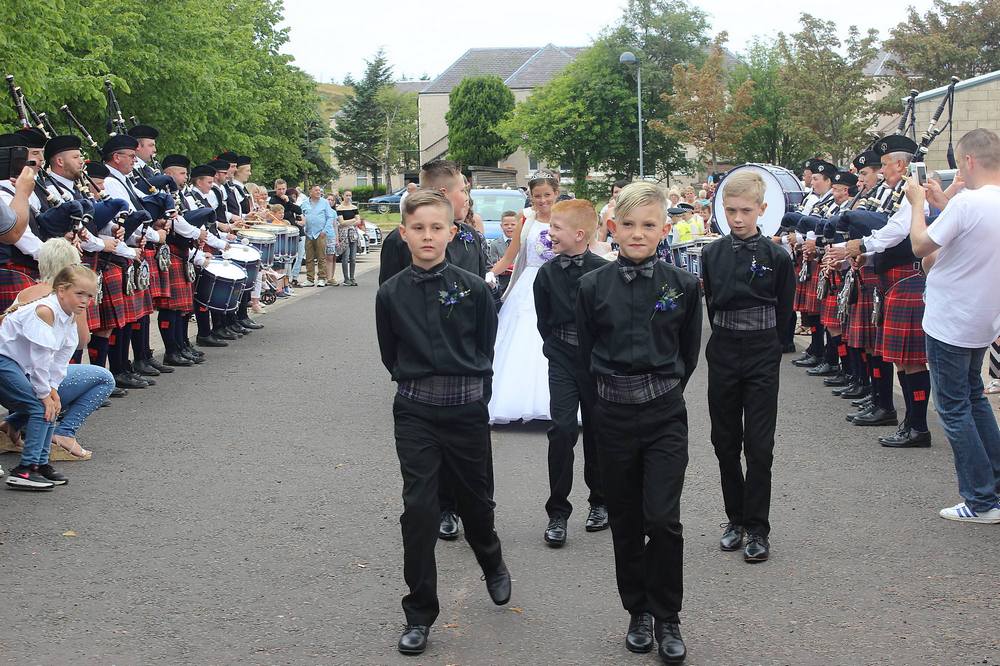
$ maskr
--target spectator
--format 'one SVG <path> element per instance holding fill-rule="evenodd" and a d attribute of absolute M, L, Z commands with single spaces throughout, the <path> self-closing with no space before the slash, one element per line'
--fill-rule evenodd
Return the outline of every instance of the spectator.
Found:
<path fill-rule="evenodd" d="M 599 214 L 599 223 L 597 233 L 597 239 L 603 243 L 608 240 L 608 229 L 607 220 L 613 220 L 615 207 L 619 193 L 623 188 L 629 184 L 629 180 L 617 180 L 612 184 L 611 191 L 611 196 L 607 204 L 601 210 Z"/>
<path fill-rule="evenodd" d="M 357 225 L 362 223 L 357 206 L 353 202 L 353 196 L 351 191 L 345 191 L 343 200 L 337 209 L 337 213 L 342 219 L 346 228 L 341 237 L 342 251 L 339 257 L 342 267 L 345 286 L 358 286 L 355 277 L 356 259 L 359 242 L 359 232 Z"/>
<path fill-rule="evenodd" d="M 680 192 L 676 189 L 672 188 L 668 191 L 669 207 L 677 207 L 680 201 Z"/>
<path fill-rule="evenodd" d="M 1000 136 L 987 129 L 975 129 L 964 135 L 955 148 L 960 169 L 954 183 L 943 193 L 937 181 L 929 180 L 925 189 L 912 177 L 906 187 L 906 195 L 913 209 L 910 236 L 914 254 L 924 258 L 924 267 L 928 272 L 924 298 L 926 305 L 922 323 L 926 338 L 934 401 L 944 430 L 953 449 L 959 492 L 965 502 L 940 510 L 941 518 L 965 522 L 1000 523 L 1000 431 L 984 390 L 981 375 L 984 355 L 1000 333 L 1000 290 L 988 288 L 994 282 L 1000 239 Z M 929 203 L 943 211 L 929 228 L 924 213 L 925 196 Z"/>
<path fill-rule="evenodd" d="M 286 181 L 277 178 L 274 188 L 274 192 L 268 203 L 281 205 L 284 211 L 284 221 L 298 230 L 298 246 L 295 258 L 286 264 L 286 273 L 294 286 L 300 286 L 297 279 L 300 272 L 305 250 L 305 238 L 301 221 L 302 215 L 301 209 L 295 202 L 298 197 L 296 189 L 288 189 Z"/>
<path fill-rule="evenodd" d="M 334 238 L 335 231 L 333 225 L 337 215 L 322 195 L 322 188 L 318 185 L 313 185 L 309 191 L 309 198 L 303 202 L 302 209 L 305 222 L 304 226 L 305 238 L 305 258 L 307 278 L 303 286 L 308 286 L 312 283 L 314 275 L 319 276 L 315 286 L 326 287 L 327 268 L 325 259 L 327 240 Z"/>
<path fill-rule="evenodd" d="M 682 197 L 683 201 L 693 206 L 695 202 L 696 198 L 696 193 L 694 187 L 689 185 L 683 188 L 681 192 Z"/>
<path fill-rule="evenodd" d="M 331 209 L 334 213 L 334 217 L 332 221 L 333 233 L 326 238 L 325 253 L 325 258 L 326 272 L 330 279 L 328 283 L 332 286 L 338 286 L 339 284 L 336 279 L 336 270 L 337 258 L 342 252 L 340 240 L 340 230 L 342 226 L 339 217 L 331 205 Z M 327 202 L 329 203 L 331 197 L 327 196 Z"/>
<path fill-rule="evenodd" d="M 487 247 L 487 265 L 491 267 L 502 258 L 510 244 L 511 239 L 519 221 L 521 215 L 518 211 L 509 210 L 502 213 L 500 226 L 503 236 L 489 240 Z M 508 287 L 513 270 L 513 266 L 510 267 L 497 277 L 500 295 L 504 293 Z"/>
<path fill-rule="evenodd" d="M 399 210 L 401 214 L 402 212 L 404 203 L 407 197 L 418 189 L 418 184 L 414 182 L 410 182 L 406 184 L 405 189 L 400 199 L 399 206 Z"/>

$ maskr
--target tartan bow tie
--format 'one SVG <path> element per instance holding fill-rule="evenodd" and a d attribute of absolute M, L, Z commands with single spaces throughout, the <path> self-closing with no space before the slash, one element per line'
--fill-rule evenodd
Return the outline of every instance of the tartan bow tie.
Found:
<path fill-rule="evenodd" d="M 746 247 L 749 251 L 754 252 L 756 251 L 758 242 L 760 235 L 758 235 L 746 240 L 741 239 L 731 236 L 732 247 L 734 252 L 738 252 L 741 248 Z"/>
<path fill-rule="evenodd" d="M 574 265 L 578 267 L 582 267 L 584 262 L 584 254 L 579 254 L 581 255 L 571 256 L 559 255 L 559 264 L 563 269 L 567 269 L 570 265 Z"/>
<path fill-rule="evenodd" d="M 627 264 L 619 261 L 618 269 L 626 283 L 630 283 L 637 275 L 648 278 L 652 278 L 654 273 L 654 267 L 659 258 L 655 254 L 640 264 Z"/>

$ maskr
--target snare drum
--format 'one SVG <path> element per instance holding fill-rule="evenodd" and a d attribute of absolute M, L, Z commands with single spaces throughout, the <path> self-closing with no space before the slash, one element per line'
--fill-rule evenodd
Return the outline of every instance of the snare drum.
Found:
<path fill-rule="evenodd" d="M 247 277 L 247 273 L 239 266 L 228 261 L 213 259 L 203 269 L 196 286 L 194 297 L 194 302 L 213 311 L 228 312 L 236 309 L 243 292 Z"/>
<path fill-rule="evenodd" d="M 722 194 L 730 176 L 744 170 L 750 170 L 761 175 L 766 185 L 765 198 L 767 209 L 758 221 L 758 225 L 764 235 L 769 237 L 777 234 L 781 225 L 781 221 L 786 212 L 796 211 L 806 196 L 799 179 L 789 170 L 774 165 L 749 163 L 734 168 L 727 172 L 717 187 L 712 204 L 713 216 L 722 234 L 728 234 L 730 230 L 725 214 Z"/>
<path fill-rule="evenodd" d="M 271 266 L 273 262 L 275 254 L 275 234 L 270 232 L 256 229 L 245 229 L 237 231 L 237 238 L 241 242 L 257 249 L 261 256 L 260 261 L 262 266 Z"/>
<path fill-rule="evenodd" d="M 244 290 L 253 290 L 257 276 L 260 270 L 261 262 L 261 254 L 256 248 L 249 245 L 241 245 L 237 244 L 231 246 L 223 252 L 223 259 L 227 260 L 238 266 L 244 270 L 246 275 Z"/>
<path fill-rule="evenodd" d="M 286 261 L 290 262 L 294 261 L 298 254 L 299 246 L 299 240 L 300 232 L 298 228 L 293 226 L 289 226 L 285 236 L 287 244 L 287 254 L 285 255 Z"/>

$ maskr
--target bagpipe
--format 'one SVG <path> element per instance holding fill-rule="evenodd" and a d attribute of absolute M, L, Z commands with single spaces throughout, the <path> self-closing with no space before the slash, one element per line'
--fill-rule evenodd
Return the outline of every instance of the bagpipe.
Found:
<path fill-rule="evenodd" d="M 124 119 L 120 105 L 115 94 L 113 85 L 110 79 L 105 79 L 104 84 L 107 109 L 106 129 L 110 137 L 128 133 L 129 127 Z M 132 176 L 136 181 L 141 180 L 146 183 L 148 192 L 153 195 L 158 191 L 151 181 L 147 179 L 140 169 L 133 167 Z M 134 115 L 130 117 L 133 128 L 139 124 L 138 119 Z M 160 171 L 157 164 L 157 171 Z"/>

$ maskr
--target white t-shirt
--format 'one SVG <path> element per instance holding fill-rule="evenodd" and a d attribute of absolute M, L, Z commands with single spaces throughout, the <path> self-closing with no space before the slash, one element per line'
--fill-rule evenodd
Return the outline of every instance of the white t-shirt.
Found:
<path fill-rule="evenodd" d="M 1000 260 L 1000 186 L 988 185 L 974 190 L 964 190 L 951 199 L 940 216 L 927 228 L 930 239 L 940 247 L 936 261 L 926 280 L 923 328 L 927 334 L 940 341 L 963 348 L 987 348 L 1000 334 L 1000 288 L 996 283 L 997 267 Z"/>

